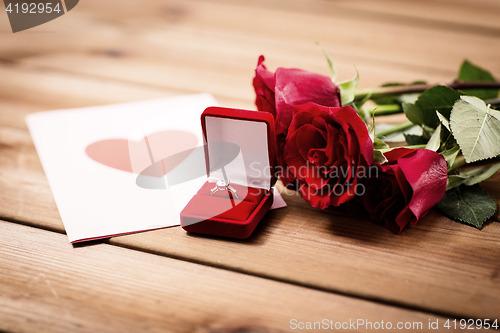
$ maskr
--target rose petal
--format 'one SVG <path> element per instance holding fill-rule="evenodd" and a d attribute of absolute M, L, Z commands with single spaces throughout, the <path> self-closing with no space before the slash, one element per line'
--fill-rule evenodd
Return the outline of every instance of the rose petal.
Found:
<path fill-rule="evenodd" d="M 263 63 L 265 59 L 263 55 L 261 55 L 258 60 L 258 64 L 256 70 L 256 75 L 266 86 L 268 88 L 273 92 L 275 92 L 275 76 L 273 72 L 268 71 L 266 67 Z"/>
<path fill-rule="evenodd" d="M 425 149 L 418 149 L 414 154 L 405 156 L 398 159 L 398 163 L 406 178 L 413 190 L 413 195 L 409 207 L 415 216 L 417 220 L 427 212 L 431 208 L 439 202 L 445 194 L 447 181 L 447 165 L 443 156 L 436 152 Z"/>
<path fill-rule="evenodd" d="M 328 157 L 328 161 L 324 165 L 331 166 L 336 162 L 337 158 L 337 150 L 339 139 L 339 130 L 333 126 L 330 125 L 326 127 L 327 133 L 327 145 L 325 149 L 326 154 Z M 339 156 L 343 156 L 343 152 L 341 152 Z"/>
<path fill-rule="evenodd" d="M 392 225 L 392 227 L 388 229 L 397 234 L 399 234 L 407 224 L 415 224 L 418 220 L 418 219 L 414 214 L 409 207 L 410 206 L 405 206 L 398 215 L 395 220 L 395 223 L 399 229 L 394 230 L 396 225 Z"/>
<path fill-rule="evenodd" d="M 357 183 L 356 179 L 351 185 L 345 185 L 334 189 L 332 194 L 330 197 L 330 201 L 331 205 L 336 207 L 347 202 L 356 196 L 355 190 Z"/>
<path fill-rule="evenodd" d="M 298 69 L 292 69 L 278 68 L 275 75 L 276 80 L 275 91 L 275 95 L 277 115 L 277 121 L 283 129 L 288 128 L 291 122 L 293 114 L 293 106 L 299 105 L 311 102 L 324 106 L 335 107 L 340 107 L 340 97 L 338 87 L 326 76 L 321 75 Z"/>
<path fill-rule="evenodd" d="M 298 171 L 306 162 L 302 156 L 298 148 L 297 141 L 297 136 L 298 130 L 291 135 L 291 136 L 287 137 L 287 143 L 284 148 L 284 154 L 283 152 L 284 157 L 285 167 L 287 168 L 286 172 L 293 175 L 297 178 L 300 179 L 297 173 Z"/>
<path fill-rule="evenodd" d="M 253 80 L 253 86 L 256 94 L 256 98 L 255 103 L 258 110 L 271 113 L 276 121 L 275 92 L 275 76 L 273 72 L 268 71 L 264 64 L 264 56 L 261 55 L 259 58 L 257 67 L 255 71 L 255 76 Z M 279 123 L 275 121 L 275 131 L 276 135 L 282 134 L 284 132 Z"/>
<path fill-rule="evenodd" d="M 329 207 L 331 203 L 330 200 L 330 193 L 325 191 L 319 191 L 312 188 L 304 184 L 299 188 L 301 195 L 305 201 L 309 203 L 312 207 L 322 209 Z"/>
<path fill-rule="evenodd" d="M 307 161 L 309 151 L 312 147 L 317 148 L 322 148 L 326 146 L 326 142 L 323 137 L 321 131 L 312 125 L 306 124 L 293 133 L 298 137 L 295 141 L 297 145 L 303 159 Z"/>
<path fill-rule="evenodd" d="M 381 186 L 382 197 L 374 196 L 372 200 L 378 200 L 380 204 L 369 203 L 370 198 L 363 197 L 363 204 L 375 221 L 384 220 L 386 228 L 395 233 L 399 233 L 409 224 L 416 224 L 419 218 L 423 217 L 427 211 L 440 201 L 446 189 L 447 173 L 447 167 L 444 158 L 438 153 L 424 149 L 416 149 L 398 148 L 385 153 L 388 162 L 378 167 L 383 172 L 374 180 L 368 179 L 366 183 L 370 184 L 374 182 Z M 387 183 L 382 185 L 382 178 L 391 181 L 390 190 Z M 382 212 L 380 203 L 386 208 Z M 375 188 L 370 185 L 370 189 Z"/>
<path fill-rule="evenodd" d="M 328 161 L 328 157 L 326 156 L 325 149 L 310 149 L 308 153 L 308 161 L 313 164 L 322 165 L 326 165 L 324 164 Z"/>
<path fill-rule="evenodd" d="M 357 156 L 357 148 L 359 151 L 369 166 L 373 161 L 373 143 L 369 135 L 366 125 L 353 108 L 349 107 L 343 107 L 339 109 L 333 109 L 332 115 L 337 123 L 341 125 L 348 139 L 350 156 Z"/>
<path fill-rule="evenodd" d="M 327 119 L 329 115 L 327 110 L 322 110 L 324 109 L 319 108 L 314 104 L 306 104 L 297 106 L 293 108 L 293 118 L 288 129 L 288 133 L 292 132 L 292 133 L 305 124 L 311 124 L 315 121 L 319 121 L 317 118 Z"/>
<path fill-rule="evenodd" d="M 323 189 L 332 181 L 329 177 L 324 175 L 321 169 L 325 167 L 316 167 L 309 164 L 299 170 L 299 172 L 302 180 L 303 178 L 305 181 L 312 189 L 317 190 Z M 327 190 L 329 189 L 324 189 Z"/>

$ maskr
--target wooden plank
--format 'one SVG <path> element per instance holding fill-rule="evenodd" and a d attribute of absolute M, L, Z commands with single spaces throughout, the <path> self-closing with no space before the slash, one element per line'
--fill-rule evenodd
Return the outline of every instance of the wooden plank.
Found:
<path fill-rule="evenodd" d="M 77 75 L 65 72 L 48 70 L 24 64 L 12 63 L 8 64 L 0 64 L 0 112 L 0 126 L 8 126 L 16 128 L 27 129 L 24 118 L 29 113 L 59 109 L 82 107 L 135 101 L 181 95 L 191 93 L 199 93 L 201 90 L 191 89 L 183 89 L 176 85 L 159 87 L 138 84 L 134 82 L 125 82 L 113 79 L 89 77 L 81 74 Z M 220 104 L 230 107 L 251 109 L 255 107 L 252 99 L 240 99 L 223 93 L 215 96 Z M 115 66 L 111 66 L 112 70 L 119 69 Z"/>
<path fill-rule="evenodd" d="M 403 235 L 394 235 L 370 222 L 338 216 L 329 212 L 314 211 L 304 206 L 303 199 L 286 197 L 289 208 L 280 211 L 270 212 L 253 237 L 243 243 L 187 234 L 179 228 L 161 230 L 146 234 L 137 234 L 111 239 L 111 243 L 167 255 L 294 283 L 352 295 L 464 317 L 497 317 L 500 312 L 499 264 L 500 248 L 499 242 L 500 226 L 496 223 L 490 223 L 481 232 L 453 222 L 433 211 L 415 227 L 408 228 Z"/>
<path fill-rule="evenodd" d="M 181 13 L 179 19 L 170 21 L 161 15 L 136 16 L 138 3 L 119 11 L 108 10 L 108 6 L 125 7 L 113 2 L 98 2 L 87 8 L 82 3 L 82 13 L 74 12 L 71 20 L 61 20 L 57 29 L 71 33 L 45 34 L 41 36 L 23 35 L 23 43 L 13 39 L 0 46 L 0 53 L 4 59 L 18 59 L 24 56 L 20 50 L 26 47 L 25 56 L 60 53 L 62 49 L 82 52 L 83 46 L 73 47 L 75 39 L 88 46 L 86 53 L 105 53 L 112 50 L 111 54 L 148 54 L 160 57 L 184 59 L 184 66 L 206 65 L 207 61 L 218 65 L 225 64 L 228 71 L 239 64 L 251 61 L 251 66 L 245 65 L 251 71 L 259 54 L 267 54 L 273 66 L 301 67 L 316 71 L 326 72 L 324 61 L 313 41 L 320 41 L 337 62 L 344 63 L 348 72 L 340 71 L 342 79 L 352 75 L 352 64 L 356 64 L 361 71 L 363 66 L 374 65 L 401 70 L 419 72 L 432 79 L 436 73 L 451 79 L 456 72 L 463 58 L 468 58 L 499 74 L 500 68 L 495 56 L 500 49 L 500 44 L 496 36 L 467 35 L 456 31 L 437 31 L 431 27 L 396 24 L 386 20 L 370 21 L 357 17 L 353 9 L 347 16 L 334 10 L 324 11 L 331 16 L 321 16 L 306 12 L 286 12 L 276 9 L 249 8 L 222 3 L 184 2 L 165 7 L 162 2 L 152 2 L 151 7 L 160 13 L 171 10 Z M 392 80 L 390 73 L 385 75 L 380 70 L 378 84 Z M 334 33 L 340 26 L 350 26 L 341 33 Z M 259 25 L 254 27 L 253 17 L 259 17 Z M 55 50 L 49 51 L 45 45 L 55 45 Z M 76 27 L 86 25 L 87 29 L 79 31 Z M 100 30 L 104 32 L 99 38 L 94 38 Z M 97 23 L 93 16 L 101 19 Z M 127 33 L 134 28 L 134 34 Z M 418 39 L 418 48 L 414 45 Z M 108 43 L 103 42 L 107 37 Z"/>
<path fill-rule="evenodd" d="M 164 90 L 139 86 L 134 84 L 119 82 L 112 82 L 108 80 L 88 78 L 82 76 L 78 77 L 62 73 L 13 64 L 0 65 L 0 99 L 7 101 L 19 101 L 25 105 L 41 106 L 39 111 L 57 108 L 67 108 L 89 106 L 156 98 L 165 97 L 182 93 L 181 91 L 168 92 Z M 18 118 L 23 119 L 20 113 Z"/>
<path fill-rule="evenodd" d="M 144 16 L 163 16 L 164 20 L 173 21 L 181 19 L 185 13 L 182 9 L 182 3 L 187 3 L 191 6 L 195 6 L 200 3 L 207 3 L 211 5 L 224 4 L 239 7 L 243 10 L 247 8 L 258 8 L 263 11 L 271 9 L 286 12 L 295 12 L 327 16 L 335 15 L 339 10 L 350 8 L 350 11 L 344 10 L 339 14 L 351 18 L 360 18 L 371 21 L 387 21 L 387 17 L 398 18 L 406 18 L 406 21 L 400 21 L 399 24 L 411 24 L 407 18 L 413 18 L 420 21 L 423 26 L 432 19 L 445 23 L 458 29 L 462 26 L 474 25 L 491 28 L 500 27 L 496 19 L 500 11 L 500 6 L 496 0 L 478 0 L 473 3 L 463 0 L 454 1 L 448 0 L 425 0 L 420 2 L 418 6 L 411 0 L 382 0 L 375 3 L 364 0 L 327 2 L 323 1 L 281 0 L 267 1 L 263 0 L 243 1 L 236 2 L 228 0 L 210 0 L 170 1 L 167 5 L 159 0 L 150 0 L 147 6 L 140 5 L 140 2 L 132 2 L 127 6 L 117 6 L 119 0 L 109 1 L 102 3 L 94 0 L 86 2 L 78 8 L 83 11 L 97 13 L 99 17 L 117 20 L 137 17 L 136 13 L 140 10 Z M 436 29 L 444 27 L 440 25 Z M 469 33 L 478 33 L 474 31 Z"/>
<path fill-rule="evenodd" d="M 500 66 L 497 60 L 500 47 L 495 24 L 483 23 L 461 24 L 455 32 L 449 22 L 440 22 L 429 16 L 419 19 L 419 12 L 431 10 L 433 2 L 413 13 L 397 12 L 412 5 L 380 10 L 391 15 L 376 15 L 377 8 L 366 9 L 362 17 L 353 8 L 366 5 L 361 2 L 293 2 L 285 12 L 280 1 L 260 9 L 258 2 L 241 5 L 222 1 L 158 2 L 146 7 L 139 1 L 126 6 L 116 1 L 90 1 L 80 4 L 77 10 L 40 28 L 58 33 L 28 33 L 2 36 L 0 58 L 10 60 L 0 65 L 0 98 L 7 111 L 2 110 L 0 136 L 0 217 L 56 231 L 63 230 L 52 196 L 28 134 L 24 129 L 22 117 L 33 110 L 112 103 L 164 96 L 197 90 L 213 92 L 227 106 L 252 104 L 253 94 L 250 84 L 257 55 L 266 53 L 270 67 L 297 67 L 325 73 L 324 59 L 312 42 L 318 39 L 340 65 L 341 79 L 352 75 L 351 63 L 356 63 L 361 73 L 370 73 L 362 85 L 370 86 L 395 79 L 452 79 L 463 56 L 493 71 L 498 78 Z M 498 223 L 488 223 L 482 232 L 453 222 L 432 211 L 420 224 L 396 236 L 371 223 L 312 209 L 295 194 L 285 192 L 290 208 L 270 213 L 251 239 L 240 242 L 188 235 L 178 228 L 174 228 L 110 239 L 113 244 L 288 282 L 459 316 L 484 318 L 498 316 L 500 300 L 498 259 L 500 252 Z M 470 12 L 495 16 L 494 5 Z M 473 6 L 461 1 L 460 17 Z M 437 8 L 442 11 L 455 5 L 450 3 Z M 485 184 L 498 188 L 497 179 Z M 147 9 L 137 16 L 139 5 Z M 476 29 L 470 33 L 464 31 L 469 27 Z M 32 304 L 35 313 L 42 310 Z M 302 10 L 311 4 L 312 11 Z M 409 14 L 413 19 L 403 22 Z"/>
<path fill-rule="evenodd" d="M 443 317 L 352 298 L 223 270 L 102 244 L 72 248 L 63 235 L 28 227 L 0 221 L 0 331 L 27 332 L 216 332 L 250 331 L 281 332 L 290 330 L 290 320 L 295 319 L 299 322 L 330 320 L 341 322 L 359 319 L 372 322 L 391 322 L 396 326 L 398 322 L 421 322 L 423 327 L 427 327 L 429 321 L 439 320 L 441 326 L 446 321 Z M 370 331 L 361 326 L 357 331 Z"/>
<path fill-rule="evenodd" d="M 290 207 L 269 213 L 251 238 L 245 241 L 238 241 L 187 234 L 178 227 L 113 238 L 112 244 L 190 261 L 331 291 L 463 317 L 489 318 L 500 314 L 500 266 L 498 260 L 500 256 L 500 223 L 488 222 L 481 231 L 452 221 L 433 210 L 416 226 L 410 227 L 400 235 L 393 235 L 382 227 L 371 222 L 342 216 L 330 210 L 314 210 L 294 192 L 279 188 Z M 10 128 L 0 128 L 0 188 L 0 217 L 48 229 L 62 231 L 63 227 L 58 215 L 44 175 L 27 132 Z M 498 186 L 498 177 L 490 181 Z"/>
<path fill-rule="evenodd" d="M 38 156 L 31 140 L 26 141 L 26 130 L 22 130 L 10 128 L 2 128 L 0 136 L 0 163 L 3 167 L 0 170 L 0 210 L 4 219 L 19 221 L 34 225 L 42 226 L 47 229 L 62 231 L 64 230 L 58 211 L 47 181 L 44 175 Z M 42 172 L 41 176 L 39 172 L 31 172 L 37 169 Z"/>
<path fill-rule="evenodd" d="M 240 1 L 239 4 L 243 6 L 260 7 L 265 7 L 294 12 L 304 12 L 324 16 L 331 15 L 335 13 L 348 17 L 371 21 L 388 21 L 402 25 L 428 26 L 436 30 L 445 29 L 453 29 L 462 33 L 498 35 L 498 29 L 500 25 L 497 18 L 500 13 L 500 6 L 497 0 L 481 0 L 473 2 L 461 0 L 457 1 L 443 0 L 424 0 L 417 3 L 410 0 L 387 0 L 375 1 L 362 0 L 329 2 L 321 1 L 281 0 L 275 1 L 255 0 L 253 1 Z M 231 0 L 215 0 L 215 1 L 230 4 Z"/>
<path fill-rule="evenodd" d="M 218 239 L 188 237 L 181 229 L 171 229 L 111 240 L 121 245 L 223 267 L 294 282 L 378 299 L 415 306 L 429 307 L 436 311 L 448 311 L 452 313 L 469 314 L 471 305 L 464 304 L 458 308 L 454 303 L 461 304 L 460 299 L 442 297 L 444 292 L 457 293 L 456 289 L 442 289 L 440 284 L 432 286 L 432 279 L 444 278 L 450 271 L 437 269 L 438 275 L 433 270 L 423 277 L 419 277 L 411 288 L 401 284 L 403 280 L 413 281 L 413 276 L 417 276 L 417 267 L 427 261 L 419 248 L 408 254 L 420 258 L 408 267 L 404 256 L 389 259 L 382 255 L 383 261 L 394 260 L 405 272 L 393 273 L 386 265 L 382 271 L 388 277 L 381 282 L 386 288 L 393 285 L 394 281 L 400 281 L 398 296 L 385 294 L 386 289 L 379 290 L 370 284 L 360 288 L 367 276 L 381 274 L 378 261 L 373 261 L 368 253 L 372 249 L 357 243 L 351 255 L 365 259 L 353 261 L 320 258 L 314 260 L 314 253 L 342 253 L 343 248 L 352 246 L 343 242 L 344 235 L 369 240 L 372 234 L 382 238 L 395 237 L 396 247 L 404 247 L 413 238 L 400 238 L 389 234 L 383 229 L 365 222 L 334 216 L 325 212 L 313 211 L 299 198 L 292 196 L 286 198 L 295 209 L 294 213 L 277 212 L 277 217 L 270 216 L 270 224 L 275 219 L 279 227 L 268 235 L 265 228 L 260 239 L 267 246 L 242 250 L 240 243 L 229 242 L 230 248 L 221 247 Z M 27 132 L 5 128 L 2 137 L 2 199 L 2 217 L 54 230 L 63 230 L 49 189 Z M 63 90 L 53 92 L 57 86 L 66 88 L 67 84 L 60 85 L 60 80 L 48 79 L 46 85 L 33 84 L 29 85 L 34 101 L 37 94 L 44 95 L 46 103 L 59 103 L 56 97 L 68 95 L 66 103 L 81 103 L 78 98 L 74 102 L 72 93 L 83 100 L 81 91 L 76 89 L 68 94 Z M 461 236 L 454 236 L 465 240 L 456 244 L 468 243 L 471 228 L 457 225 L 444 218 L 438 218 L 438 230 L 460 227 Z M 330 230 L 331 219 L 339 219 L 341 239 Z M 447 254 L 442 248 L 438 253 L 438 259 L 432 259 L 434 267 L 440 267 Z M 348 276 L 358 271 L 361 264 L 369 264 L 360 275 L 359 281 Z M 489 274 L 495 276 L 495 268 L 491 261 L 486 271 L 482 271 L 482 280 Z M 463 284 L 471 282 L 470 275 L 475 269 L 474 264 L 468 263 L 465 269 L 470 276 Z M 473 246 L 479 252 L 481 237 L 489 237 L 489 233 L 476 233 L 480 237 Z M 220 250 L 238 254 L 217 262 L 221 257 Z M 315 219 L 319 222 L 308 228 L 301 218 Z M 326 234 L 326 240 L 319 248 L 315 239 L 322 234 Z M 345 274 L 336 279 L 329 278 L 340 267 Z M 19 83 L 23 77 L 22 70 L 10 74 L 13 79 L 17 74 Z M 88 84 L 87 94 L 95 89 L 107 87 Z M 122 98 L 119 93 L 105 96 L 109 100 Z M 303 273 L 301 264 L 308 260 L 313 260 Z M 428 218 L 429 230 L 435 230 L 433 218 Z M 436 296 L 428 298 L 426 293 L 422 294 L 422 288 Z M 56 78 L 72 78 L 66 74 L 56 74 Z M 487 286 L 486 290 L 495 297 L 496 291 Z M 489 299 L 483 300 L 483 306 L 490 308 Z M 283 257 L 290 261 L 284 267 L 281 263 Z M 33 75 L 27 82 L 43 77 Z M 458 274 L 456 284 L 460 285 L 462 276 Z M 456 258 L 449 265 L 453 266 L 460 260 Z M 293 237 L 298 237 L 298 247 L 295 241 Z M 346 229 L 343 224 L 354 226 Z M 279 254 L 270 258 L 269 253 Z M 15 98 L 16 85 L 12 90 Z M 208 252 L 206 248 L 216 248 Z M 274 269 L 264 269 L 268 265 Z M 416 229 L 427 226 L 423 224 Z M 164 239 L 170 240 L 166 245 Z M 76 83 L 81 79 L 74 78 Z M 376 247 L 376 251 L 384 250 Z M 463 268 L 459 264 L 457 270 Z M 433 289 L 441 289 L 440 293 Z M 419 241 L 421 236 L 415 236 Z M 23 97 L 20 93 L 17 98 Z"/>
<path fill-rule="evenodd" d="M 445 29 L 453 29 L 465 34 L 489 34 L 497 37 L 500 33 L 500 23 L 497 18 L 500 16 L 500 5 L 498 1 L 492 0 L 469 2 L 471 1 L 447 1 L 425 0 L 417 2 L 409 0 L 404 1 L 398 0 L 383 0 L 375 2 L 366 0 L 359 0 L 355 1 L 339 2 L 338 6 L 348 8 L 355 13 L 364 16 L 368 13 L 380 19 L 386 19 L 402 25 L 414 25 L 431 27 L 436 30 Z"/>
<path fill-rule="evenodd" d="M 202 4 L 207 4 L 215 7 L 220 4 L 228 5 L 242 9 L 256 8 L 261 11 L 276 10 L 285 13 L 304 13 L 319 16 L 343 16 L 354 20 L 359 19 L 372 22 L 383 21 L 389 21 L 399 25 L 411 25 L 431 27 L 436 30 L 445 29 L 459 31 L 463 33 L 497 35 L 500 27 L 497 18 L 500 12 L 499 3 L 493 0 L 483 0 L 472 3 L 465 1 L 440 1 L 432 0 L 422 1 L 417 5 L 413 1 L 385 0 L 376 2 L 363 0 L 326 2 L 322 1 L 283 0 L 268 1 L 262 0 L 233 2 L 229 0 L 220 0 L 202 1 L 198 0 L 184 1 L 172 1 L 167 5 L 159 0 L 149 1 L 147 7 L 138 2 L 132 2 L 127 6 L 119 6 L 119 0 L 103 2 L 93 1 L 88 1 L 80 6 L 78 10 L 96 14 L 101 18 L 111 19 L 116 22 L 124 18 L 128 20 L 137 18 L 136 12 L 140 11 L 144 16 L 153 17 L 159 17 L 170 23 L 175 23 L 183 19 L 187 13 L 183 4 L 188 4 L 188 8 Z"/>
<path fill-rule="evenodd" d="M 500 72 L 500 65 L 487 55 L 494 56 L 500 47 L 498 38 L 490 36 L 474 36 L 452 31 L 437 31 L 431 28 L 407 26 L 385 22 L 372 22 L 343 16 L 333 11 L 331 16 L 322 16 L 305 13 L 289 13 L 278 9 L 264 11 L 259 8 L 244 8 L 222 4 L 211 4 L 197 3 L 196 6 L 186 4 L 186 19 L 180 21 L 173 26 L 167 26 L 160 21 L 150 17 L 149 24 L 153 31 L 148 34 L 148 41 L 163 41 L 176 40 L 175 35 L 179 28 L 189 29 L 203 37 L 211 33 L 218 35 L 220 44 L 229 36 L 234 36 L 247 43 L 242 50 L 248 50 L 254 43 L 258 43 L 257 52 L 284 57 L 291 45 L 299 46 L 312 45 L 314 41 L 319 41 L 336 59 L 337 55 L 368 58 L 379 63 L 390 63 L 411 68 L 417 66 L 434 68 L 438 71 L 450 70 L 454 72 L 464 57 L 470 58 L 473 62 L 480 52 L 485 60 L 484 66 L 495 72 Z M 277 44 L 281 47 L 281 52 L 273 52 Z M 259 23 L 255 24 L 254 17 L 259 17 Z M 349 27 L 338 32 L 341 27 Z M 140 23 L 139 17 L 134 22 Z M 418 47 L 414 44 L 418 39 Z M 468 45 L 465 49 L 461 45 Z M 289 66 L 294 64 L 284 63 Z"/>
<path fill-rule="evenodd" d="M 229 71 L 219 69 L 216 65 L 199 67 L 193 66 L 188 62 L 155 62 L 146 58 L 127 56 L 119 60 L 113 59 L 105 55 L 58 54 L 27 59 L 21 62 L 35 68 L 41 68 L 53 71 L 61 71 L 77 76 L 81 75 L 140 84 L 171 90 L 179 90 L 193 92 L 209 92 L 219 99 L 245 101 L 246 108 L 255 109 L 253 102 L 255 94 L 251 84 L 256 64 L 257 57 L 246 57 L 247 68 Z M 421 74 L 414 70 L 393 69 L 381 66 L 361 65 L 358 70 L 363 70 L 362 82 L 365 87 L 374 87 L 382 83 L 381 78 L 383 73 L 384 80 L 410 82 Z M 447 78 L 442 75 L 434 73 L 425 77 L 434 82 L 451 82 L 452 78 Z M 355 75 L 354 66 L 343 63 L 338 68 L 345 69 L 344 75 Z M 326 63 L 321 73 L 328 75 Z M 323 59 L 318 56 L 318 62 L 323 63 Z M 223 106 L 233 107 L 236 105 L 227 105 Z"/>
<path fill-rule="evenodd" d="M 21 129 L 28 129 L 24 120 L 25 116 L 31 113 L 41 111 L 46 111 L 52 109 L 50 106 L 43 106 L 39 104 L 34 104 L 17 100 L 13 100 L 9 99 L 5 96 L 0 97 L 0 123 L 3 126 L 16 128 Z"/>
<path fill-rule="evenodd" d="M 244 55 L 237 51 L 246 42 L 234 45 L 232 50 L 227 51 L 227 44 L 217 42 L 218 36 L 214 35 L 210 38 L 204 37 L 204 42 L 199 40 L 188 31 L 177 31 L 176 36 L 162 36 L 161 40 L 184 40 L 186 45 L 181 47 L 165 43 L 163 50 L 169 50 L 170 56 L 159 57 L 161 47 L 157 45 L 147 45 L 139 48 L 157 56 L 149 56 L 145 52 L 139 54 L 127 51 L 127 47 L 116 55 L 114 53 L 102 52 L 88 55 L 78 53 L 47 55 L 27 58 L 21 61 L 35 68 L 58 70 L 75 74 L 118 80 L 174 90 L 194 92 L 207 91 L 218 97 L 243 101 L 246 108 L 253 108 L 254 93 L 251 84 L 256 59 L 259 53 L 258 46 Z M 432 82 L 451 82 L 455 76 L 449 71 L 445 73 L 428 67 L 424 72 L 421 67 L 413 68 L 398 65 L 361 60 L 357 67 L 361 74 L 361 86 L 367 87 L 376 86 L 388 81 L 410 82 L 419 79 L 425 79 Z M 303 63 L 305 68 L 328 75 L 325 63 L 317 49 L 313 47 L 306 50 L 295 50 L 306 59 L 314 59 L 316 62 L 298 60 L 296 65 Z M 354 74 L 352 64 L 342 59 L 338 64 L 339 70 L 345 78 Z M 233 54 L 232 58 L 239 58 L 238 65 L 225 62 L 223 52 L 229 52 Z M 279 66 L 293 63 L 289 59 L 282 64 L 270 57 L 270 63 Z M 454 73 L 458 72 L 460 62 L 456 62 Z"/>

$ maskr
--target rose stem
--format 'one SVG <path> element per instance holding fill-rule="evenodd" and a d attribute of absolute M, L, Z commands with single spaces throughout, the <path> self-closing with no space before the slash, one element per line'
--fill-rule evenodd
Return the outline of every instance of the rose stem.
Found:
<path fill-rule="evenodd" d="M 425 143 L 424 145 L 417 145 L 401 146 L 389 147 L 391 148 L 378 149 L 383 153 L 385 153 L 398 148 L 416 149 L 422 149 L 426 147 Z"/>
<path fill-rule="evenodd" d="M 444 85 L 454 89 L 500 89 L 500 82 L 465 82 L 456 80 L 452 82 L 447 84 L 438 83 L 434 84 L 423 84 L 413 85 L 399 86 L 383 87 L 367 89 L 358 90 L 355 94 L 355 100 L 361 100 L 366 96 L 370 94 L 372 99 L 386 96 L 401 95 L 399 94 L 422 92 L 428 89 L 437 85 Z"/>
<path fill-rule="evenodd" d="M 393 127 L 383 131 L 381 131 L 375 134 L 376 137 L 387 136 L 391 134 L 403 131 L 408 129 L 416 125 L 409 121 L 398 125 L 396 125 Z"/>
<path fill-rule="evenodd" d="M 401 106 L 397 104 L 389 104 L 385 105 L 379 105 L 376 107 L 365 110 L 365 112 L 368 112 L 370 116 L 381 116 L 390 115 L 403 112 L 402 111 Z"/>

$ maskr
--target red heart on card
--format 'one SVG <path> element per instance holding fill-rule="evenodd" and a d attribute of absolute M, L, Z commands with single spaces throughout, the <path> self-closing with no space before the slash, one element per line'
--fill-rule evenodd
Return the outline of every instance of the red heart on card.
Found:
<path fill-rule="evenodd" d="M 109 167 L 124 171 L 138 174 L 148 167 L 156 162 L 173 155 L 196 147 L 198 143 L 197 137 L 193 133 L 182 131 L 163 131 L 149 135 L 138 141 L 130 141 L 126 139 L 108 139 L 95 142 L 87 146 L 85 150 L 86 154 L 93 160 Z M 178 160 L 175 165 L 170 163 L 167 168 L 163 167 L 162 176 L 179 164 L 183 160 Z"/>

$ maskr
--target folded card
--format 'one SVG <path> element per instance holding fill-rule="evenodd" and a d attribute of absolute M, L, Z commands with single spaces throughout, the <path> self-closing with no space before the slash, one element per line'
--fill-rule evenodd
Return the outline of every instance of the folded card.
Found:
<path fill-rule="evenodd" d="M 179 225 L 179 213 L 206 180 L 206 175 L 187 180 L 169 187 L 166 175 L 169 171 L 164 165 L 160 176 L 164 186 L 156 187 L 139 186 L 138 175 L 149 167 L 171 156 L 184 156 L 174 163 L 189 163 L 190 156 L 182 153 L 203 145 L 200 121 L 200 116 L 206 107 L 218 105 L 210 94 L 196 94 L 163 99 L 76 109 L 44 112 L 29 115 L 26 120 L 36 148 L 52 191 L 69 239 L 73 243 L 141 231 Z M 274 208 L 286 206 L 283 200 L 276 191 Z"/>

